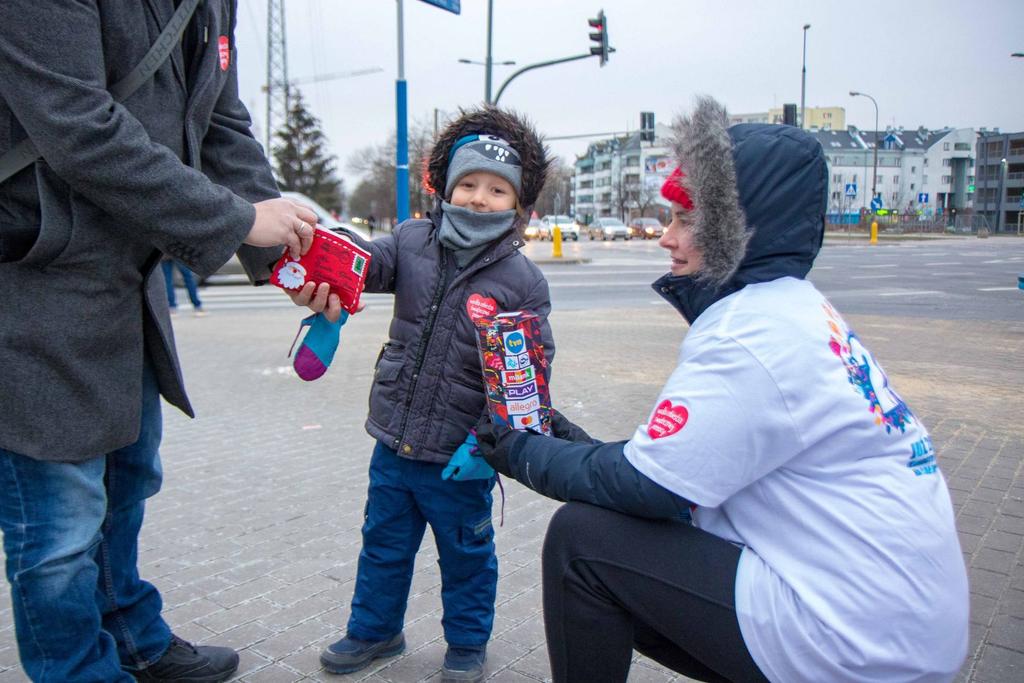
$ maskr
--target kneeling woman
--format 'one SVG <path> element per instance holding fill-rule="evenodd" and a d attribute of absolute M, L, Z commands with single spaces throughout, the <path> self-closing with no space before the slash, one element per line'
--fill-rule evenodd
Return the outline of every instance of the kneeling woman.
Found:
<path fill-rule="evenodd" d="M 676 152 L 680 168 L 666 183 L 662 193 L 672 201 L 673 220 L 659 244 L 671 254 L 671 272 L 653 285 L 691 323 L 674 370 L 648 417 L 627 442 L 598 443 L 560 418 L 555 439 L 503 429 L 485 420 L 477 427 L 481 455 L 497 470 L 550 497 L 571 502 L 552 518 L 544 548 L 544 609 L 548 645 L 554 681 L 625 681 L 633 648 L 690 677 L 704 681 L 843 682 L 950 681 L 957 675 L 967 649 L 968 589 L 949 496 L 927 431 L 892 387 L 885 373 L 829 301 L 805 279 L 823 240 L 829 174 L 822 149 L 811 135 L 790 126 L 744 124 L 728 128 L 725 110 L 711 99 L 701 100 L 692 116 L 677 122 Z"/>

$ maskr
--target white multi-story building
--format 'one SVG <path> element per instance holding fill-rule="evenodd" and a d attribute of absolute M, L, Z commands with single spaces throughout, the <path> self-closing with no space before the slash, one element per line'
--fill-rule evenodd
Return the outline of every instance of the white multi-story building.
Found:
<path fill-rule="evenodd" d="M 661 185 L 674 168 L 668 141 L 672 134 L 671 126 L 655 123 L 655 141 L 641 141 L 639 131 L 628 135 L 602 140 L 591 144 L 585 153 L 577 158 L 574 169 L 572 210 L 577 221 L 588 223 L 597 217 L 612 216 L 625 220 L 640 215 L 657 217 L 667 223 L 669 204 L 660 195 Z"/>
<path fill-rule="evenodd" d="M 900 212 L 930 214 L 970 208 L 973 199 L 975 130 L 969 128 L 932 130 L 921 128 L 915 130 L 893 129 L 882 131 L 862 131 L 850 125 L 845 131 L 811 129 L 824 149 L 829 163 L 829 212 L 836 214 L 856 213 L 869 207 L 873 194 L 880 198 L 883 208 Z M 878 144 L 876 168 L 873 152 Z"/>
<path fill-rule="evenodd" d="M 923 128 L 906 130 L 899 128 L 882 131 L 864 131 L 849 125 L 845 130 L 811 128 L 808 132 L 815 136 L 824 149 L 829 165 L 828 211 L 832 214 L 855 214 L 870 208 L 873 194 L 879 196 L 883 208 L 901 213 L 937 214 L 963 210 L 972 206 L 975 180 L 975 142 L 978 134 L 971 128 L 930 130 Z M 578 221 L 588 221 L 601 216 L 614 216 L 625 220 L 642 214 L 668 221 L 668 203 L 660 195 L 661 184 L 674 167 L 669 141 L 673 129 L 657 123 L 654 142 L 641 141 L 639 133 L 594 142 L 575 162 L 573 188 L 573 211 Z M 873 152 L 876 142 L 878 146 L 876 166 Z"/>

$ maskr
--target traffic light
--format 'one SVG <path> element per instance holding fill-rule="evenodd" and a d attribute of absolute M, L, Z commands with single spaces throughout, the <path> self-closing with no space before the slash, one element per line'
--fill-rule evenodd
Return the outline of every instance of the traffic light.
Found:
<path fill-rule="evenodd" d="M 640 137 L 641 141 L 653 142 L 655 139 L 655 121 L 654 112 L 641 112 Z"/>
<path fill-rule="evenodd" d="M 797 113 L 796 104 L 784 104 L 783 109 L 783 125 L 797 126 Z"/>
<path fill-rule="evenodd" d="M 597 44 L 590 46 L 590 54 L 600 56 L 600 66 L 603 67 L 608 60 L 609 52 L 609 46 L 607 26 L 607 20 L 602 9 L 596 18 L 588 19 L 588 25 L 596 31 L 589 33 L 590 40 Z"/>

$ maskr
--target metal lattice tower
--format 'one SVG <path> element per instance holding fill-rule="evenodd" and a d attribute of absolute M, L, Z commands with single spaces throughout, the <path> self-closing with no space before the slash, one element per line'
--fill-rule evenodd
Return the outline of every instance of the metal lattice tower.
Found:
<path fill-rule="evenodd" d="M 271 156 L 271 141 L 275 132 L 287 122 L 290 102 L 289 83 L 288 79 L 284 0 L 268 0 L 267 19 L 267 92 L 265 130 L 266 154 Z"/>

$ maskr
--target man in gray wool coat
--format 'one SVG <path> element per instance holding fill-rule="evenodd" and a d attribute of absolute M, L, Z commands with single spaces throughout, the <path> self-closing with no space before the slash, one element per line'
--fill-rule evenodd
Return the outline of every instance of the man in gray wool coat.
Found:
<path fill-rule="evenodd" d="M 286 245 L 296 256 L 309 248 L 316 214 L 281 198 L 262 150 L 251 134 L 249 114 L 238 98 L 234 42 L 236 0 L 202 0 L 158 70 L 128 96 L 115 98 L 109 91 L 140 63 L 181 4 L 195 5 L 194 0 L 1 0 L 0 5 L 0 158 L 28 140 L 36 150 L 36 159 L 0 183 L 0 517 L 20 660 L 32 681 L 221 681 L 233 675 L 239 656 L 227 647 L 195 647 L 173 635 L 161 616 L 162 600 L 156 588 L 138 577 L 137 544 L 145 500 L 160 489 L 161 396 L 192 416 L 182 381 L 159 264 L 162 251 L 201 275 L 212 273 L 236 251 L 253 282 L 268 280 L 271 266 Z"/>

